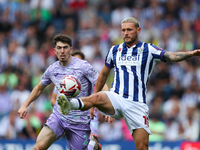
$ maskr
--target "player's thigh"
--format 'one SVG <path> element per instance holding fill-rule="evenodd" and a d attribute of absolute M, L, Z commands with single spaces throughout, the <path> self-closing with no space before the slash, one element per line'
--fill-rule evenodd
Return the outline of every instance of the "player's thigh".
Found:
<path fill-rule="evenodd" d="M 96 107 L 101 111 L 105 113 L 107 113 L 111 115 L 112 115 L 116 112 L 115 111 L 110 99 L 106 93 L 107 92 L 102 91 L 98 93 L 97 98 L 98 96 L 97 100 L 98 98 L 97 102 L 98 100 Z"/>
<path fill-rule="evenodd" d="M 45 150 L 50 147 L 50 145 L 56 141 L 56 137 L 52 130 L 47 126 L 44 126 L 40 132 L 37 138 L 36 143 L 34 147 L 35 147 L 40 150 Z"/>
<path fill-rule="evenodd" d="M 134 140 L 137 150 L 148 150 L 149 139 L 149 135 L 146 130 L 142 129 L 144 128 L 141 128 L 133 130 L 133 132 L 132 136 Z"/>

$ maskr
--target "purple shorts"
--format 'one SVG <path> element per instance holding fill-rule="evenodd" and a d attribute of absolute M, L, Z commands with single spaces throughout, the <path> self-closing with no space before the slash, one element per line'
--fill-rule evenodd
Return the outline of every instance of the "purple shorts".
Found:
<path fill-rule="evenodd" d="M 77 150 L 87 150 L 87 146 L 89 142 L 90 132 L 91 132 L 90 128 L 90 124 L 70 124 L 65 121 L 65 120 L 60 117 L 60 115 L 56 115 L 56 113 L 52 113 L 45 124 L 47 126 L 52 130 L 58 140 L 64 133 L 65 133 L 67 140 L 68 145 L 70 149 Z"/>

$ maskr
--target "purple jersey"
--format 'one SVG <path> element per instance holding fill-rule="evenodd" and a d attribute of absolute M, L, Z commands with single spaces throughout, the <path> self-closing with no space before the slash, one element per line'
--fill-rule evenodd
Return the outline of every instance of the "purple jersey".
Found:
<path fill-rule="evenodd" d="M 59 82 L 64 76 L 69 75 L 73 75 L 77 77 L 80 81 L 81 83 L 81 89 L 80 93 L 77 97 L 82 97 L 89 96 L 92 92 L 98 76 L 98 73 L 87 61 L 72 57 L 70 64 L 66 66 L 61 66 L 58 60 L 57 62 L 56 62 L 49 66 L 45 72 L 42 77 L 41 82 L 44 85 L 48 85 L 52 82 L 54 83 L 56 88 L 57 88 L 56 93 L 59 94 L 58 92 Z M 66 116 L 61 114 L 59 104 L 58 106 L 57 101 L 52 112 L 55 113 L 68 123 L 73 124 L 88 124 L 90 120 L 90 115 L 89 111 L 73 110 L 71 110 L 69 114 Z"/>

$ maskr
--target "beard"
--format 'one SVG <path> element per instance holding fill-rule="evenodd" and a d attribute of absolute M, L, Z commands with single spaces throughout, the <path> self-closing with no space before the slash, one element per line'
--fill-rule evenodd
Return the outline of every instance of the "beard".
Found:
<path fill-rule="evenodd" d="M 127 42 L 125 39 L 124 37 L 124 42 L 128 45 L 135 43 L 137 41 L 137 37 L 133 37 L 135 38 L 130 38 Z"/>
<path fill-rule="evenodd" d="M 137 33 L 133 33 L 135 34 L 131 37 L 128 37 L 130 36 L 124 37 L 123 41 L 124 40 L 125 44 L 130 45 L 131 45 L 137 42 L 138 38 L 138 37 Z M 124 38 L 129 38 L 127 39 Z"/>

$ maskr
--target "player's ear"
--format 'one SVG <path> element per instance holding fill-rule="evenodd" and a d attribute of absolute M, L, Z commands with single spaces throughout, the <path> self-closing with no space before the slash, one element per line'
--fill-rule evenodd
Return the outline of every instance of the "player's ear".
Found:
<path fill-rule="evenodd" d="M 70 50 L 70 55 L 72 53 L 73 49 L 73 47 L 71 47 Z"/>
<path fill-rule="evenodd" d="M 137 34 L 140 34 L 141 30 L 141 27 L 138 27 L 137 30 Z"/>

